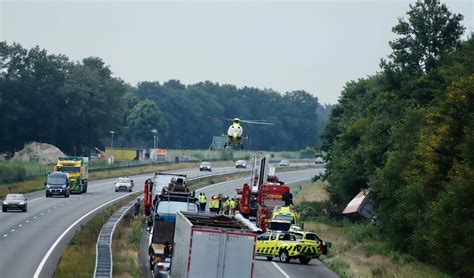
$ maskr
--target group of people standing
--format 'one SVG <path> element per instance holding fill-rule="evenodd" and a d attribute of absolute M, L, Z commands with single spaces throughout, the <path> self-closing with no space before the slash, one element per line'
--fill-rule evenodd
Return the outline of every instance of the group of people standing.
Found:
<path fill-rule="evenodd" d="M 205 212 L 207 203 L 209 207 L 209 211 L 212 213 L 227 215 L 234 215 L 237 203 L 234 198 L 230 198 L 226 195 L 219 194 L 218 196 L 215 195 L 211 197 L 209 201 L 204 193 L 200 193 L 198 200 L 200 207 L 200 212 Z"/>

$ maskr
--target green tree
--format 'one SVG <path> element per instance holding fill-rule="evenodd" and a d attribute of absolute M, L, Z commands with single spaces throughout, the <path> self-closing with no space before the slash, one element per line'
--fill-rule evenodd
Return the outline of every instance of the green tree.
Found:
<path fill-rule="evenodd" d="M 144 100 L 137 103 L 131 110 L 127 118 L 127 130 L 128 134 L 131 138 L 137 142 L 142 142 L 142 144 L 147 145 L 143 142 L 150 142 L 152 137 L 151 129 L 157 129 L 160 136 L 165 134 L 167 130 L 167 125 L 165 120 L 162 114 L 157 105 L 153 101 L 149 100 Z"/>
<path fill-rule="evenodd" d="M 398 24 L 391 30 L 400 37 L 389 43 L 393 51 L 389 56 L 389 62 L 382 60 L 382 64 L 384 68 L 411 73 L 422 73 L 434 68 L 439 62 L 442 57 L 459 47 L 461 43 L 460 38 L 465 29 L 461 24 L 463 16 L 459 14 L 452 14 L 445 4 L 441 4 L 439 0 L 419 0 L 413 5 L 410 4 L 410 9 L 407 13 L 408 19 L 400 18 Z"/>

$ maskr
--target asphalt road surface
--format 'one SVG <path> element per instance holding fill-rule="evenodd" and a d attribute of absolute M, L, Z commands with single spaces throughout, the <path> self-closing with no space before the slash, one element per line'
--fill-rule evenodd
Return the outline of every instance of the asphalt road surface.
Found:
<path fill-rule="evenodd" d="M 12 212 L 0 213 L 0 277 L 52 277 L 58 262 L 65 248 L 74 234 L 80 226 L 102 208 L 118 198 L 125 197 L 131 193 L 125 192 L 114 192 L 114 183 L 117 178 L 89 182 L 88 193 L 79 195 L 72 195 L 68 198 L 57 197 L 53 198 L 45 198 L 44 190 L 26 194 L 28 201 L 28 213 Z M 143 190 L 144 181 L 153 174 L 148 174 L 132 177 L 135 185 L 133 192 Z M 211 174 L 207 172 L 201 172 L 197 169 L 184 169 L 171 172 L 186 173 L 190 177 L 195 177 Z M 235 167 L 214 168 L 212 174 L 216 174 L 236 171 Z"/>
<path fill-rule="evenodd" d="M 254 273 L 253 277 L 258 278 L 265 278 L 269 277 L 273 278 L 304 277 L 338 277 L 336 274 L 320 261 L 316 259 L 311 260 L 308 265 L 301 265 L 298 260 L 293 260 L 288 263 L 282 263 L 276 258 L 271 262 L 267 261 L 265 257 L 256 257 L 254 268 Z M 325 170 L 323 169 L 312 169 L 308 170 L 287 172 L 283 172 L 277 173 L 278 178 L 290 186 L 290 191 L 293 192 L 302 184 L 307 184 L 314 175 L 321 173 Z M 207 196 L 218 195 L 219 193 L 227 195 L 230 197 L 237 195 L 235 189 L 240 187 L 249 178 L 245 178 L 216 184 L 206 187 L 201 190 L 197 190 L 197 192 L 204 192 Z"/>

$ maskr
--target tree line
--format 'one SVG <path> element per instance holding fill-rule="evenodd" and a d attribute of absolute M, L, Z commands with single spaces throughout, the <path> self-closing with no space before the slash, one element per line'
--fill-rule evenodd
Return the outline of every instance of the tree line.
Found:
<path fill-rule="evenodd" d="M 462 15 L 451 13 L 445 5 L 436 0 L 424 0 L 411 5 L 406 18 L 400 18 L 393 31 L 398 37 L 389 43 L 393 51 L 387 58 L 381 61 L 381 72 L 369 77 L 347 83 L 337 104 L 332 111 L 329 122 L 324 132 L 324 148 L 328 156 L 328 173 L 330 200 L 341 209 L 362 189 L 370 189 L 370 198 L 376 203 L 376 217 L 380 223 L 381 233 L 394 247 L 412 254 L 421 260 L 435 265 L 458 276 L 471 277 L 474 273 L 474 217 L 474 100 L 474 40 L 471 36 L 463 41 L 461 37 L 465 28 L 461 25 Z"/>
<path fill-rule="evenodd" d="M 38 47 L 26 49 L 17 43 L 0 42 L 0 152 L 20 150 L 25 143 L 35 141 L 49 143 L 57 146 L 67 153 L 88 154 L 90 149 L 96 147 L 103 148 L 112 144 L 110 131 L 114 131 L 114 147 L 153 147 L 153 129 L 158 130 L 158 145 L 163 148 L 208 148 L 212 141 L 212 136 L 226 133 L 228 122 L 206 117 L 205 114 L 212 114 L 229 118 L 238 117 L 245 119 L 262 119 L 274 122 L 275 126 L 244 126 L 245 133 L 249 138 L 248 148 L 267 150 L 298 150 L 307 146 L 318 147 L 320 143 L 319 133 L 323 130 L 331 105 L 320 105 L 317 98 L 304 91 L 295 91 L 282 94 L 269 89 L 241 88 L 231 85 L 222 85 L 208 81 L 185 86 L 178 80 L 171 80 L 162 83 L 145 81 L 133 86 L 112 75 L 111 69 L 98 57 L 89 57 L 79 61 L 72 61 L 64 55 L 49 54 L 46 50 Z"/>

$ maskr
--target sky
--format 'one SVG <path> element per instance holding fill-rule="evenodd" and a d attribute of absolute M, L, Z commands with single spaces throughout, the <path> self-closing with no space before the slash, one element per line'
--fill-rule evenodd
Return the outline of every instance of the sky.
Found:
<path fill-rule="evenodd" d="M 166 81 L 170 79 L 178 79 L 186 85 L 208 80 L 224 84 L 272 89 L 281 93 L 297 90 L 304 90 L 319 98 L 320 103 L 336 103 L 346 82 L 374 74 L 379 70 L 380 58 L 386 57 L 391 52 L 387 42 L 396 38 L 390 29 L 397 23 L 397 17 L 405 15 L 411 1 L 262 1 L 173 1 L 10 1 L 0 0 L 0 41 L 17 42 L 27 48 L 39 46 L 54 54 L 64 54 L 76 61 L 91 56 L 101 57 L 116 76 L 133 85 L 141 81 Z M 470 32 L 474 31 L 473 0 L 444 1 L 452 12 L 464 14 L 463 24 Z"/>

